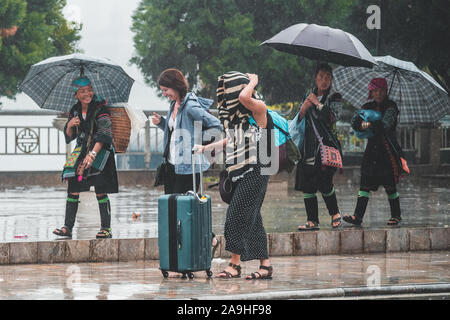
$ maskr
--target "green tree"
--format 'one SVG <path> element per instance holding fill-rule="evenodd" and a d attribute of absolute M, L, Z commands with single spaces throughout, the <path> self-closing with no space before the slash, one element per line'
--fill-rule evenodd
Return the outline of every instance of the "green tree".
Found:
<path fill-rule="evenodd" d="M 143 72 L 146 82 L 156 88 L 158 75 L 166 68 L 176 67 L 185 73 L 191 86 L 202 95 L 214 98 L 218 75 L 231 70 L 256 73 L 260 76 L 260 89 L 268 104 L 299 100 L 312 82 L 312 69 L 314 65 L 310 60 L 279 52 L 267 47 L 261 47 L 260 43 L 292 24 L 303 22 L 326 24 L 326 21 L 336 21 L 343 18 L 352 1 L 346 0 L 332 1 L 293 0 L 175 0 L 142 0 L 133 17 L 133 29 L 136 53 L 132 60 Z"/>
<path fill-rule="evenodd" d="M 18 85 L 23 80 L 31 65 L 49 57 L 72 53 L 77 42 L 80 38 L 79 33 L 82 27 L 65 20 L 62 11 L 66 4 L 66 0 L 0 0 L 0 30 L 9 30 L 13 27 L 17 30 L 13 33 L 3 32 L 0 36 L 0 96 L 12 98 L 16 95 Z"/>
<path fill-rule="evenodd" d="M 430 72 L 444 87 L 450 88 L 450 61 L 448 57 L 450 49 L 449 23 L 450 19 L 449 0 L 432 0 L 428 1 L 414 0 L 397 0 L 393 1 L 383 0 L 371 1 L 358 1 L 352 6 L 350 17 L 347 21 L 346 28 L 366 44 L 372 54 L 376 54 L 376 30 L 369 30 L 365 27 L 367 18 L 366 9 L 370 4 L 377 4 L 381 10 L 381 22 L 379 50 L 378 55 L 390 55 L 400 59 L 414 62 L 418 67 Z"/>

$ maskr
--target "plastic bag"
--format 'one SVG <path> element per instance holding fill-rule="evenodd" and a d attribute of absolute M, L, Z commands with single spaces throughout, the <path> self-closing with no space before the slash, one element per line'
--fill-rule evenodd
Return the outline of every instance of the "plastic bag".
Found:
<path fill-rule="evenodd" d="M 134 135 L 138 135 L 141 129 L 145 127 L 145 124 L 148 119 L 144 112 L 141 110 L 136 109 L 131 107 L 128 103 L 116 103 L 109 105 L 112 107 L 124 107 L 131 122 L 131 133 Z"/>
<path fill-rule="evenodd" d="M 299 113 L 297 113 L 293 120 L 289 120 L 288 122 L 289 128 L 289 133 L 291 137 L 291 138 L 297 146 L 299 150 L 301 150 L 303 145 L 304 138 L 305 132 L 305 118 L 303 118 L 299 123 L 298 119 Z"/>

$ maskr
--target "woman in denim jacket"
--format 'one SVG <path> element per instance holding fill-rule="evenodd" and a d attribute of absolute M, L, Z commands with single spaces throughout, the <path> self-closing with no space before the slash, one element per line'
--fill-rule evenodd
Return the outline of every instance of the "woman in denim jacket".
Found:
<path fill-rule="evenodd" d="M 212 104 L 212 100 L 197 97 L 193 92 L 188 92 L 189 86 L 181 71 L 174 69 L 167 69 L 159 75 L 158 83 L 164 95 L 171 100 L 170 108 L 166 118 L 162 117 L 155 113 L 152 119 L 153 124 L 157 125 L 160 129 L 164 130 L 164 161 L 166 161 L 166 168 L 164 180 L 164 188 L 166 194 L 175 193 L 184 193 L 193 189 L 191 154 L 194 144 L 202 144 L 205 129 L 209 131 L 207 135 L 220 137 L 221 131 L 221 125 L 219 120 L 208 112 L 207 108 Z M 206 171 L 210 165 L 209 161 L 202 154 L 202 172 Z M 199 179 L 200 165 L 196 164 L 196 172 L 197 188 L 199 185 Z M 216 131 L 210 132 L 215 129 Z"/>

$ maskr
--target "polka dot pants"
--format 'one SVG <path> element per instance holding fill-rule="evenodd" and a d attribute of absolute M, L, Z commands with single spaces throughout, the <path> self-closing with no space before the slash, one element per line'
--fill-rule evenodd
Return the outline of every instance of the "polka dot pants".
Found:
<path fill-rule="evenodd" d="M 268 259 L 267 238 L 265 230 L 262 222 L 261 209 L 266 192 L 269 179 L 269 175 L 261 175 L 259 166 L 255 166 L 253 171 L 247 174 L 242 178 L 239 181 L 227 211 L 226 217 L 224 234 L 226 242 L 226 250 L 235 254 L 241 255 L 241 261 L 246 261 L 256 259 Z"/>

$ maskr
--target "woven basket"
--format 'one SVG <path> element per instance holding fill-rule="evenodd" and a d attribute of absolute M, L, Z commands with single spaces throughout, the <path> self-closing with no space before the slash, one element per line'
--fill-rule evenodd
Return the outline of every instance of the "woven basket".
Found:
<path fill-rule="evenodd" d="M 126 111 L 124 107 L 113 107 L 109 106 L 108 109 L 111 115 L 112 127 L 113 143 L 116 153 L 125 153 L 127 149 L 129 143 L 131 131 L 131 122 Z"/>

